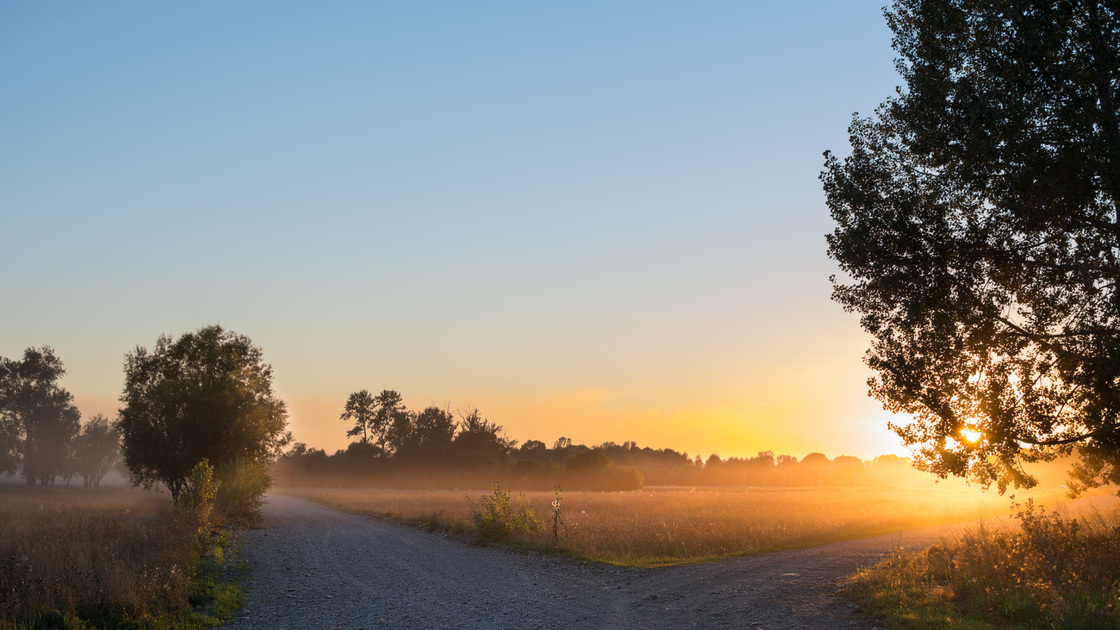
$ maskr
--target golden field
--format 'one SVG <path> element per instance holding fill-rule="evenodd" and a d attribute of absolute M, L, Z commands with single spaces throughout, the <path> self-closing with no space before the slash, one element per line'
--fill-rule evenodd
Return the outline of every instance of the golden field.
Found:
<path fill-rule="evenodd" d="M 1010 498 L 974 489 L 745 489 L 657 487 L 631 492 L 563 492 L 562 499 L 563 528 L 558 546 L 553 544 L 551 530 L 552 492 L 511 493 L 515 506 L 522 497 L 546 526 L 539 532 L 507 541 L 517 545 L 539 548 L 554 547 L 556 551 L 597 561 L 634 566 L 661 566 L 813 545 L 935 525 L 1007 516 L 1010 511 Z M 381 516 L 470 534 L 472 513 L 486 492 L 319 488 L 315 489 L 284 489 L 285 494 L 302 497 L 348 512 Z M 1051 507 L 1064 501 L 1055 491 L 1018 492 L 1020 501 L 1029 496 Z"/>

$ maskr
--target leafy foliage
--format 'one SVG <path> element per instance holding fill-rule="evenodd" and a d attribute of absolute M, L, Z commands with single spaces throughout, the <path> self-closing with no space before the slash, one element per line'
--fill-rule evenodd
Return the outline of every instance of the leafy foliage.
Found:
<path fill-rule="evenodd" d="M 921 464 L 942 476 L 971 474 L 984 483 L 1031 485 L 1019 461 L 1045 460 L 1068 452 L 1077 443 L 1085 456 L 1080 477 L 1086 486 L 1120 479 L 1120 125 L 1120 14 L 1115 3 L 951 0 L 898 0 L 888 15 L 905 87 L 870 119 L 856 118 L 850 128 L 852 155 L 842 160 L 827 153 L 822 179 L 836 230 L 828 236 L 829 251 L 847 277 L 835 280 L 834 299 L 861 317 L 861 325 L 875 338 L 865 360 L 878 375 L 870 381 L 871 391 L 889 410 L 913 415 L 912 423 L 892 427 L 915 451 Z"/>

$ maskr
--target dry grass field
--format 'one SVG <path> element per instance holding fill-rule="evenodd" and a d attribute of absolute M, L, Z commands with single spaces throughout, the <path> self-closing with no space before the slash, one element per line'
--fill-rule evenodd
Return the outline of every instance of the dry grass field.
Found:
<path fill-rule="evenodd" d="M 969 489 L 721 489 L 672 487 L 613 493 L 563 492 L 562 516 L 564 525 L 557 552 L 614 564 L 641 566 L 664 566 L 731 556 L 807 546 L 927 526 L 1005 516 L 1009 514 L 1010 500 L 995 493 Z M 304 497 L 343 511 L 389 517 L 468 534 L 471 530 L 472 504 L 476 509 L 484 492 L 360 489 L 286 489 L 285 494 Z M 515 506 L 521 496 L 547 525 L 539 532 L 508 541 L 519 546 L 551 548 L 551 492 L 530 492 L 511 495 Z M 1063 501 L 1053 492 L 1018 493 L 1021 500 L 1028 495 L 1049 506 Z"/>
<path fill-rule="evenodd" d="M 198 589 L 192 574 L 192 531 L 171 509 L 167 495 L 121 487 L 81 488 L 0 485 L 0 627 L 113 627 L 122 622 L 133 628 L 164 628 L 168 620 L 191 608 L 191 598 Z M 196 619 L 196 626 L 208 625 L 203 619 Z"/>

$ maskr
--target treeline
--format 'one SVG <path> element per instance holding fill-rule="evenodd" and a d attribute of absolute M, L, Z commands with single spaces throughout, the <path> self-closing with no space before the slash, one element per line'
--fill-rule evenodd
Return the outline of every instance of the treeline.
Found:
<path fill-rule="evenodd" d="M 889 454 L 866 462 L 850 455 L 831 458 L 816 452 L 801 459 L 766 451 L 749 458 L 694 457 L 668 448 L 639 447 L 635 442 L 609 442 L 589 447 L 562 436 L 550 446 L 536 439 L 520 444 L 504 435 L 502 427 L 483 418 L 478 410 L 455 414 L 435 406 L 416 412 L 404 407 L 400 393 L 388 389 L 375 396 L 365 389 L 351 394 L 340 419 L 354 423 L 346 434 L 357 439 L 346 448 L 331 454 L 299 442 L 279 459 L 274 470 L 279 484 L 293 486 L 433 488 L 486 488 L 496 481 L 509 488 L 549 489 L 558 484 L 569 490 L 633 490 L 649 485 L 772 487 L 913 487 L 934 485 L 936 477 L 913 469 L 910 460 Z"/>
<path fill-rule="evenodd" d="M 642 476 L 635 467 L 614 464 L 603 452 L 583 447 L 569 448 L 551 456 L 533 457 L 550 452 L 543 443 L 531 441 L 517 449 L 517 441 L 505 436 L 502 427 L 482 417 L 478 410 L 453 414 L 448 410 L 432 406 L 416 412 L 405 407 L 398 391 L 386 390 L 375 396 L 363 390 L 350 395 L 341 419 L 355 423 L 346 435 L 358 438 L 345 449 L 328 456 L 325 451 L 298 443 L 280 458 L 275 468 L 278 484 L 294 486 L 382 486 L 408 488 L 485 488 L 497 481 L 508 487 L 549 489 L 558 484 L 570 489 L 607 490 L 631 490 L 642 488 Z"/>
<path fill-rule="evenodd" d="M 76 477 L 81 477 L 85 486 L 96 486 L 119 461 L 119 437 L 108 419 L 98 414 L 82 425 L 80 412 L 72 403 L 72 395 L 58 384 L 65 371 L 63 364 L 50 347 L 27 348 L 21 361 L 0 357 L 0 473 L 12 475 L 18 471 L 28 485 L 54 485 L 59 478 L 68 485 Z"/>

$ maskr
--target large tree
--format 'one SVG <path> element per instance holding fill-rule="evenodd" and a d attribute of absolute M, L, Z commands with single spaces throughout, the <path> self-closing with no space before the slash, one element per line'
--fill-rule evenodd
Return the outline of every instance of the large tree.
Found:
<path fill-rule="evenodd" d="M 1120 2 L 1093 0 L 1050 1 L 898 0 L 887 14 L 904 86 L 869 119 L 856 118 L 850 128 L 852 154 L 842 160 L 827 154 L 822 180 L 836 229 L 828 238 L 829 252 L 845 274 L 835 281 L 834 299 L 861 316 L 861 324 L 874 338 L 865 360 L 878 375 L 870 381 L 871 391 L 889 410 L 911 415 L 913 421 L 893 426 L 924 467 L 942 475 L 974 475 L 984 482 L 1032 484 L 1020 464 L 1081 450 L 1080 485 L 1120 482 L 1120 108 Z"/>
<path fill-rule="evenodd" d="M 26 349 L 21 361 L 0 357 L 0 469 L 12 471 L 18 459 L 22 466 L 22 473 L 28 485 L 53 483 L 55 477 L 66 469 L 71 441 L 78 431 L 81 413 L 72 405 L 72 395 L 57 383 L 66 372 L 63 364 L 50 347 Z"/>
<path fill-rule="evenodd" d="M 286 405 L 272 390 L 272 367 L 264 363 L 262 352 L 247 337 L 214 325 L 183 335 L 176 340 L 161 335 L 152 351 L 140 346 L 125 356 L 125 388 L 120 400 L 125 405 L 115 426 L 121 437 L 122 453 L 134 484 L 150 488 L 156 481 L 164 484 L 176 498 L 184 487 L 194 466 L 206 458 L 220 475 L 228 466 L 244 462 L 259 464 L 271 461 L 291 438 L 286 429 Z"/>

